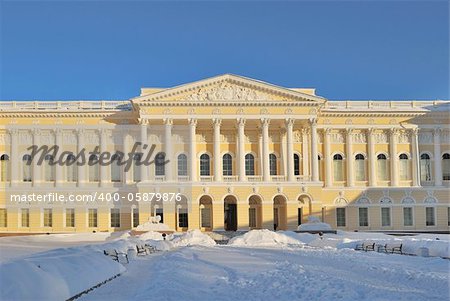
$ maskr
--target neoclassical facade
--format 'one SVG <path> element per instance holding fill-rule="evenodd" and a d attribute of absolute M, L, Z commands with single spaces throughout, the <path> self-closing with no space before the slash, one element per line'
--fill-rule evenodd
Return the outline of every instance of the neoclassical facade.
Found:
<path fill-rule="evenodd" d="M 127 101 L 0 102 L 0 232 L 62 232 L 111 231 L 134 229 L 157 214 L 173 230 L 199 229 L 206 231 L 261 229 L 294 230 L 310 216 L 316 216 L 336 229 L 366 231 L 449 231 L 450 221 L 449 189 L 450 179 L 450 162 L 449 101 L 331 101 L 316 95 L 314 89 L 286 88 L 239 76 L 227 74 L 171 88 L 143 88 L 140 95 Z M 33 145 L 58 145 L 60 153 L 46 155 L 41 164 L 31 158 L 29 148 Z M 122 154 L 129 155 L 131 165 L 127 168 L 119 164 L 98 164 L 100 153 L 108 153 L 116 160 Z M 84 164 L 52 164 L 58 161 L 79 163 L 83 150 L 86 154 Z M 16 196 L 41 195 L 41 200 L 21 199 Z M 152 158 L 152 164 L 138 164 L 144 158 Z M 64 201 L 52 199 L 51 195 L 61 197 Z"/>

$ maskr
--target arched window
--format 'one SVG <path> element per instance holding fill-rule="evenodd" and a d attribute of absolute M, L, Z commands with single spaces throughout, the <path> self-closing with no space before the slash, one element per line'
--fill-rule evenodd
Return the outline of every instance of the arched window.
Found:
<path fill-rule="evenodd" d="M 359 154 L 355 155 L 355 177 L 356 181 L 366 181 L 366 165 L 365 158 L 363 154 Z"/>
<path fill-rule="evenodd" d="M 99 166 L 98 157 L 95 155 L 90 155 L 88 164 L 89 166 L 89 181 L 92 182 L 98 182 L 99 180 Z"/>
<path fill-rule="evenodd" d="M 245 172 L 247 176 L 251 176 L 255 175 L 255 169 L 254 160 L 254 156 L 251 154 L 246 154 L 245 157 Z"/>
<path fill-rule="evenodd" d="M 379 154 L 377 157 L 377 167 L 378 180 L 381 181 L 387 181 L 388 179 L 388 164 L 386 155 L 382 154 Z"/>
<path fill-rule="evenodd" d="M 300 156 L 298 154 L 294 154 L 294 174 L 295 176 L 299 176 L 300 174 Z"/>
<path fill-rule="evenodd" d="M 161 152 L 155 155 L 155 176 L 164 176 L 165 174 L 165 154 Z"/>
<path fill-rule="evenodd" d="M 410 178 L 409 174 L 410 176 L 409 160 L 408 155 L 403 153 L 399 155 L 399 174 L 400 180 L 405 181 L 409 179 Z"/>
<path fill-rule="evenodd" d="M 187 166 L 187 156 L 184 154 L 179 154 L 177 160 L 177 164 L 178 176 L 186 176 L 188 175 Z"/>
<path fill-rule="evenodd" d="M 334 181 L 344 181 L 343 159 L 342 155 L 338 154 L 335 154 L 333 157 L 333 169 Z"/>
<path fill-rule="evenodd" d="M 431 175 L 431 160 L 429 155 L 425 153 L 420 156 L 420 171 L 421 181 L 424 182 L 430 181 L 432 180 Z"/>
<path fill-rule="evenodd" d="M 442 179 L 448 181 L 450 180 L 450 154 L 448 153 L 444 153 L 442 157 L 442 169 L 443 175 Z"/>
<path fill-rule="evenodd" d="M 50 182 L 54 181 L 55 180 L 54 173 L 54 159 L 52 155 L 46 155 L 44 159 L 45 161 L 44 172 L 45 178 L 44 176 L 45 181 Z"/>
<path fill-rule="evenodd" d="M 66 159 L 66 181 L 68 182 L 72 182 L 77 181 L 77 167 L 76 158 L 73 154 L 69 154 Z"/>
<path fill-rule="evenodd" d="M 203 176 L 210 176 L 210 158 L 208 154 L 202 154 L 200 157 L 200 175 Z"/>
<path fill-rule="evenodd" d="M 229 176 L 233 175 L 232 166 L 232 156 L 229 154 L 224 154 L 223 157 L 223 175 L 225 176 Z"/>
<path fill-rule="evenodd" d="M 4 182 L 9 181 L 10 177 L 10 169 L 9 164 L 10 166 L 10 160 L 8 155 L 6 154 L 4 154 L 0 156 L 0 172 L 1 170 L 0 181 Z"/>
<path fill-rule="evenodd" d="M 22 178 L 23 182 L 31 182 L 32 180 L 32 159 L 31 155 L 27 154 L 23 156 L 22 161 Z"/>
<path fill-rule="evenodd" d="M 275 154 L 270 154 L 269 157 L 269 163 L 270 171 L 270 175 L 277 175 L 277 158 Z"/>
<path fill-rule="evenodd" d="M 142 155 L 142 153 L 135 153 L 133 157 L 133 181 L 136 182 L 140 182 L 141 180 L 141 172 L 140 168 L 146 168 L 146 166 L 145 165 L 141 165 Z"/>
<path fill-rule="evenodd" d="M 120 158 L 118 154 L 114 154 L 111 158 L 111 182 L 120 182 L 120 162 Z"/>

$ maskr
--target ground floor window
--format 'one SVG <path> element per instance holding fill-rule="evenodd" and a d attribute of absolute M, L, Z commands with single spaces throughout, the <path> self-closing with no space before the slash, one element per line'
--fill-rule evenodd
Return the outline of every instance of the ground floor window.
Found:
<path fill-rule="evenodd" d="M 133 226 L 134 228 L 139 226 L 139 212 L 138 208 L 133 208 Z"/>
<path fill-rule="evenodd" d="M 188 227 L 188 214 L 187 209 L 179 209 L 178 218 L 178 226 L 181 227 L 185 228 Z"/>
<path fill-rule="evenodd" d="M 164 219 L 163 208 L 157 208 L 155 214 L 156 216 L 160 216 L 160 223 L 164 223 Z"/>
<path fill-rule="evenodd" d="M 205 228 L 210 228 L 211 226 L 211 212 L 210 208 L 202 208 L 201 211 L 201 226 Z"/>
<path fill-rule="evenodd" d="M 114 208 L 112 209 L 111 210 L 111 227 L 120 227 L 120 209 Z"/>
<path fill-rule="evenodd" d="M 367 227 L 369 226 L 368 217 L 368 208 L 359 208 L 359 226 L 362 227 Z"/>
<path fill-rule="evenodd" d="M 338 227 L 345 227 L 346 225 L 346 212 L 345 208 L 336 208 L 337 224 Z"/>
<path fill-rule="evenodd" d="M 52 227 L 52 209 L 44 209 L 44 227 Z"/>
<path fill-rule="evenodd" d="M 75 209 L 66 209 L 66 227 L 75 227 Z"/>
<path fill-rule="evenodd" d="M 298 219 L 297 224 L 300 225 L 302 224 L 302 215 L 303 215 L 302 211 L 302 207 L 301 207 L 297 209 L 298 213 Z"/>
<path fill-rule="evenodd" d="M 426 207 L 426 226 L 435 226 L 435 208 L 433 207 Z"/>
<path fill-rule="evenodd" d="M 29 227 L 29 209 L 21 209 L 21 227 Z"/>
<path fill-rule="evenodd" d="M 448 226 L 450 226 L 450 207 L 448 207 Z"/>
<path fill-rule="evenodd" d="M 88 214 L 88 221 L 89 227 L 94 228 L 92 227 L 97 227 L 97 209 L 89 209 Z"/>
<path fill-rule="evenodd" d="M 409 207 L 405 207 L 404 209 L 403 207 L 403 214 L 404 222 L 404 226 L 413 226 L 413 208 Z"/>
<path fill-rule="evenodd" d="M 391 212 L 390 208 L 381 208 L 381 212 L 382 226 L 385 227 L 391 226 Z"/>
<path fill-rule="evenodd" d="M 0 227 L 7 227 L 7 210 L 3 208 L 1 209 L 0 210 Z"/>
<path fill-rule="evenodd" d="M 249 227 L 251 228 L 255 228 L 256 226 L 256 208 L 249 208 Z"/>

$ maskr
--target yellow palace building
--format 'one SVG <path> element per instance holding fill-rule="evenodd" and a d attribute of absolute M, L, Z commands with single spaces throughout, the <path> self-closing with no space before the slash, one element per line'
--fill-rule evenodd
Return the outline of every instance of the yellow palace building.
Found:
<path fill-rule="evenodd" d="M 449 189 L 450 179 L 450 162 L 449 101 L 331 101 L 316 95 L 314 89 L 287 88 L 248 78 L 227 74 L 171 88 L 142 88 L 139 96 L 126 101 L 58 101 L 0 102 L 0 232 L 17 233 L 107 231 L 135 229 L 157 214 L 173 230 L 199 229 L 206 231 L 261 229 L 294 230 L 310 216 L 316 216 L 336 229 L 350 230 L 405 231 L 449 231 L 450 221 Z M 98 164 L 100 154 L 86 154 L 86 164 L 52 164 L 59 159 L 78 161 L 78 154 L 96 149 L 117 158 L 118 151 L 131 156 L 129 168 L 115 163 L 108 165 Z M 57 145 L 62 153 L 45 155 L 41 164 L 30 156 L 31 145 Z M 139 160 L 148 156 L 154 159 L 153 165 L 139 165 Z M 138 141 L 137 153 L 132 152 Z"/>

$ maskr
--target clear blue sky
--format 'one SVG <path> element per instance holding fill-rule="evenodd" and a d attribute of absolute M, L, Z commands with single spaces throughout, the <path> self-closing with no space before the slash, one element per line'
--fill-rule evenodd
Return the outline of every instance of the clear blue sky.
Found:
<path fill-rule="evenodd" d="M 224 73 L 233 73 L 289 87 L 315 87 L 318 94 L 331 99 L 449 99 L 449 6 L 448 1 L 358 1 L 224 2 L 101 1 L 95 2 L 79 1 L 1 1 L 1 59 L 0 100 L 127 99 L 137 95 L 141 87 L 168 87 Z"/>

